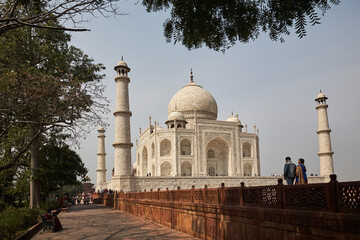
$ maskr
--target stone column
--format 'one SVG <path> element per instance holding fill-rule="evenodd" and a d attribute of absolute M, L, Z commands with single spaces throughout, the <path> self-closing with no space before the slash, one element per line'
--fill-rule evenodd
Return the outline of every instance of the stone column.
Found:
<path fill-rule="evenodd" d="M 318 152 L 320 164 L 320 176 L 328 176 L 334 173 L 334 169 L 332 156 L 334 153 L 332 150 L 330 136 L 331 129 L 329 127 L 327 111 L 328 106 L 326 103 L 327 98 L 320 90 L 320 92 L 315 100 L 317 104 L 316 108 L 318 112 L 318 131 L 317 131 L 319 138 L 319 152 Z"/>
<path fill-rule="evenodd" d="M 97 168 L 97 185 L 95 190 L 102 190 L 104 185 L 106 184 L 106 170 L 105 155 L 106 157 L 105 148 L 105 131 L 103 127 L 100 127 L 98 130 L 99 133 L 98 138 L 98 144 L 97 163 L 98 163 Z"/>
<path fill-rule="evenodd" d="M 117 74 L 115 78 L 116 86 L 116 108 L 114 113 L 115 119 L 115 142 L 113 143 L 114 151 L 114 176 L 131 176 L 131 147 L 134 145 L 131 143 L 130 128 L 130 118 L 132 114 L 129 109 L 129 99 L 128 86 L 130 79 L 128 76 L 128 72 L 130 72 L 130 69 L 122 59 L 114 68 Z"/>

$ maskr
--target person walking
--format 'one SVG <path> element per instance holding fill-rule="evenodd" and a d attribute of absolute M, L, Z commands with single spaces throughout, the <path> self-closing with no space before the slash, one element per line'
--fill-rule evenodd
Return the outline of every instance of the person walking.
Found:
<path fill-rule="evenodd" d="M 298 165 L 296 169 L 296 183 L 294 184 L 307 184 L 308 182 L 306 171 L 306 168 L 304 164 L 304 159 L 302 158 L 301 157 L 298 161 Z"/>
<path fill-rule="evenodd" d="M 290 157 L 286 157 L 285 160 L 286 162 L 284 166 L 284 178 L 287 182 L 288 185 L 293 185 L 293 184 L 295 177 L 296 166 L 295 164 L 291 162 L 291 158 Z"/>

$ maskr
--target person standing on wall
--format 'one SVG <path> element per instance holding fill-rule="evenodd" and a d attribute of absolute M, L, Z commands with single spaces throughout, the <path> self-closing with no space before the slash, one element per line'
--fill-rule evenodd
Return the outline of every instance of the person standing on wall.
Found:
<path fill-rule="evenodd" d="M 308 182 L 306 171 L 306 168 L 304 164 L 304 159 L 302 158 L 301 157 L 298 161 L 298 165 L 296 169 L 296 183 L 294 184 L 307 184 Z"/>
<path fill-rule="evenodd" d="M 288 185 L 293 185 L 293 184 L 295 177 L 296 166 L 295 164 L 291 162 L 291 158 L 290 157 L 286 157 L 285 160 L 286 162 L 284 166 L 284 178 L 287 182 Z"/>

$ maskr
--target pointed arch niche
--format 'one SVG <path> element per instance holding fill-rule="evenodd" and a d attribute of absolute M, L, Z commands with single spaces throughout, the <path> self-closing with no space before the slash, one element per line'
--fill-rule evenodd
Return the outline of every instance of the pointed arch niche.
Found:
<path fill-rule="evenodd" d="M 228 176 L 230 150 L 229 145 L 226 141 L 218 137 L 209 142 L 207 145 L 206 149 L 207 155 L 207 174 L 210 176 Z"/>
<path fill-rule="evenodd" d="M 243 151 L 243 157 L 252 157 L 252 153 L 251 149 L 252 147 L 251 143 L 247 142 L 244 142 L 242 147 Z"/>
<path fill-rule="evenodd" d="M 171 144 L 170 140 L 166 139 L 165 139 L 161 141 L 160 146 L 160 156 L 170 156 L 171 154 Z"/>
<path fill-rule="evenodd" d="M 180 146 L 180 155 L 191 155 L 191 141 L 188 139 L 183 139 L 182 141 L 181 139 Z"/>
<path fill-rule="evenodd" d="M 188 161 L 184 161 L 181 165 L 181 176 L 192 176 L 192 164 Z"/>
<path fill-rule="evenodd" d="M 161 174 L 159 175 L 164 176 L 171 176 L 171 169 L 172 167 L 170 163 L 166 161 L 162 163 L 160 167 L 160 172 Z"/>
<path fill-rule="evenodd" d="M 147 149 L 148 148 L 144 147 L 142 153 L 142 176 L 146 176 L 146 175 L 148 172 L 148 154 Z"/>
<path fill-rule="evenodd" d="M 250 163 L 245 163 L 244 166 L 244 176 L 252 176 L 252 164 Z"/>

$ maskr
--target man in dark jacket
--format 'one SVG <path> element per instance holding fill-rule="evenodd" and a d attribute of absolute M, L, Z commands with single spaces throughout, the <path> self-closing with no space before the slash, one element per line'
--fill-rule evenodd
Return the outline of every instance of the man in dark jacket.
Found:
<path fill-rule="evenodd" d="M 286 162 L 284 166 L 284 178 L 287 182 L 288 185 L 293 185 L 294 180 L 295 176 L 296 166 L 295 164 L 291 162 L 291 158 L 290 157 L 286 157 L 285 160 Z"/>

